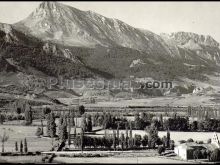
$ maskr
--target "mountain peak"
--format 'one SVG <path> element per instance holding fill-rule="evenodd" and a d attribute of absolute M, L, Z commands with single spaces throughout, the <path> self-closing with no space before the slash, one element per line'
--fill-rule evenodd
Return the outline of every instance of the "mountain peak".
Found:
<path fill-rule="evenodd" d="M 36 18 L 42 18 L 46 16 L 51 15 L 50 13 L 53 11 L 56 11 L 59 7 L 61 4 L 57 2 L 52 2 L 44 1 L 46 2 L 42 2 L 34 12 L 31 12 L 33 13 L 29 16 L 31 19 Z"/>
<path fill-rule="evenodd" d="M 190 32 L 187 32 L 182 31 L 178 32 L 175 32 L 170 34 L 169 37 L 173 39 L 179 43 L 179 44 L 183 45 L 189 42 L 190 41 L 192 41 L 198 44 L 204 45 L 212 47 L 218 47 L 219 45 L 219 43 L 212 37 L 208 35 L 202 35 Z"/>
<path fill-rule="evenodd" d="M 46 2 L 42 2 L 39 6 L 39 8 L 53 8 L 61 4 L 55 1 L 44 1 Z"/>
<path fill-rule="evenodd" d="M 135 28 L 117 19 L 108 18 L 92 11 L 83 11 L 61 3 L 55 2 L 43 2 L 29 17 L 15 24 L 17 29 L 29 34 L 43 41 L 49 41 L 64 45 L 73 46 L 88 47 L 93 48 L 97 45 L 108 47 L 120 46 L 143 51 L 156 56 L 171 57 L 182 57 L 177 47 L 177 46 L 189 48 L 195 50 L 199 50 L 204 46 L 217 48 L 219 44 L 212 37 L 188 32 L 179 32 L 170 34 L 165 37 L 157 35 L 147 30 Z"/>

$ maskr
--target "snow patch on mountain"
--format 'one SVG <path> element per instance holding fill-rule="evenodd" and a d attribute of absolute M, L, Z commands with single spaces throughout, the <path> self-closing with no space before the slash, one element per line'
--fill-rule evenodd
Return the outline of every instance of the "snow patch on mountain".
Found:
<path fill-rule="evenodd" d="M 202 49 L 200 45 L 196 43 L 195 42 L 194 40 L 190 39 L 187 43 L 183 45 L 183 47 L 188 49 L 195 50 L 201 50 Z"/>
<path fill-rule="evenodd" d="M 130 68 L 142 65 L 146 64 L 140 59 L 136 59 L 138 60 L 133 60 L 131 64 L 130 63 Z"/>

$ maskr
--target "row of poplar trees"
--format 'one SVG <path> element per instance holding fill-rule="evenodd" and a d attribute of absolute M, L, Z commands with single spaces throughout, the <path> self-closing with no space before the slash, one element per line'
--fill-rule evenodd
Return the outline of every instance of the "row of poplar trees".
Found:
<path fill-rule="evenodd" d="M 22 140 L 21 139 L 20 144 L 20 148 L 18 148 L 18 143 L 16 140 L 15 145 L 15 151 L 18 152 L 23 153 L 27 153 L 28 151 L 27 141 L 25 137 L 24 141 L 24 145 Z"/>

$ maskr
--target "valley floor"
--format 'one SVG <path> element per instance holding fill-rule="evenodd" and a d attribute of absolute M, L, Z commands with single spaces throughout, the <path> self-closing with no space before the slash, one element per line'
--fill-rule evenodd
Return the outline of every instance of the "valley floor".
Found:
<path fill-rule="evenodd" d="M 144 99 L 140 99 L 124 100 L 104 102 L 99 102 L 94 106 L 106 107 L 115 107 L 132 106 L 168 106 L 166 105 L 173 106 L 200 106 L 198 105 L 207 106 L 220 106 L 220 102 L 215 102 L 214 100 L 220 97 L 220 95 L 212 96 L 204 96 L 188 95 L 184 95 L 182 96 L 178 96 L 180 97 L 174 96 L 155 97 L 151 97 Z M 95 105 L 93 104 L 86 104 L 85 106 L 93 106 Z"/>

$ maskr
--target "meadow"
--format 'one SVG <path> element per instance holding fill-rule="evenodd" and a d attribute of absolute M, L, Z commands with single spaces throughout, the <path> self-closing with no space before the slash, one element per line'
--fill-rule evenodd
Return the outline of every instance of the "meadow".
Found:
<path fill-rule="evenodd" d="M 28 150 L 33 152 L 36 151 L 48 151 L 51 149 L 52 143 L 52 139 L 44 137 L 40 138 L 34 135 L 37 129 L 37 126 L 33 126 L 13 125 L 0 125 L 0 132 L 3 134 L 4 130 L 9 134 L 9 138 L 7 142 L 5 144 L 5 151 L 7 152 L 15 151 L 15 143 L 17 140 L 19 146 L 21 140 L 27 139 L 28 146 Z M 171 131 L 170 134 L 171 139 L 175 141 L 175 145 L 176 143 L 177 145 L 179 140 L 186 140 L 190 138 L 191 138 L 195 141 L 202 141 L 207 142 L 207 140 L 213 136 L 213 132 L 179 132 Z M 134 130 L 132 131 L 133 135 L 138 134 L 142 136 L 143 137 L 147 132 L 143 130 Z M 104 130 L 99 130 L 101 131 L 97 131 L 95 135 L 89 135 L 92 136 L 103 136 L 105 132 Z M 167 136 L 166 135 L 166 131 L 159 131 L 158 133 L 159 137 Z M 113 130 L 106 130 L 107 134 L 112 134 Z M 123 132 L 125 135 L 125 130 L 120 130 L 120 134 Z M 79 132 L 81 128 L 77 128 L 77 132 Z M 46 127 L 44 127 L 44 132 L 46 132 Z M 70 132 L 73 133 L 73 127 Z M 220 133 L 216 133 L 219 135 L 220 137 Z M 0 146 L 0 151 L 1 149 L 1 144 Z"/>

